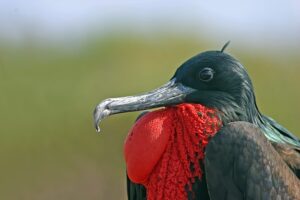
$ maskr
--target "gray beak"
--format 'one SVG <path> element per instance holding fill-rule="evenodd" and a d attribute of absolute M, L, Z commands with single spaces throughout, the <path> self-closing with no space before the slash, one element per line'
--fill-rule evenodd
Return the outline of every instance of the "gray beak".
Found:
<path fill-rule="evenodd" d="M 94 125 L 97 132 L 100 132 L 100 129 L 98 125 L 103 119 L 111 115 L 119 113 L 129 112 L 143 110 L 165 106 L 175 105 L 178 104 L 183 103 L 186 96 L 196 90 L 185 86 L 180 83 L 176 83 L 176 79 L 174 78 L 164 85 L 152 91 L 135 96 L 131 96 L 106 99 L 99 103 L 94 110 Z"/>

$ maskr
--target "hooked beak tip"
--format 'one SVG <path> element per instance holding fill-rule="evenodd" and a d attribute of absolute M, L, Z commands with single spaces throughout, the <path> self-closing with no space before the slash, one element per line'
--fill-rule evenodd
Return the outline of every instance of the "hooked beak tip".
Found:
<path fill-rule="evenodd" d="M 101 113 L 97 108 L 96 106 L 96 109 L 94 111 L 94 126 L 95 128 L 97 133 L 101 132 L 100 131 L 99 122 L 100 124 L 101 117 Z"/>
<path fill-rule="evenodd" d="M 100 128 L 97 124 L 96 126 L 95 129 L 96 127 L 96 132 L 99 133 L 100 133 Z"/>
<path fill-rule="evenodd" d="M 109 116 L 111 113 L 109 109 L 107 108 L 107 104 L 111 101 L 107 100 L 105 101 L 101 102 L 103 103 L 98 104 L 94 110 L 94 114 L 93 112 L 94 118 L 94 126 L 96 130 L 96 132 L 98 132 L 99 134 L 100 130 L 99 123 L 105 118 Z"/>

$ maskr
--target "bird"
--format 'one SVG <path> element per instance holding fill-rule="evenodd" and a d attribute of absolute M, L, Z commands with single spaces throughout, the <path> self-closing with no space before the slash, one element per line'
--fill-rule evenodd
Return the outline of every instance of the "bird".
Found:
<path fill-rule="evenodd" d="M 138 118 L 130 130 L 125 142 L 124 148 L 127 176 L 127 195 L 129 200 L 166 200 L 170 199 L 193 200 L 211 200 L 228 199 L 232 200 L 247 199 L 300 199 L 300 140 L 288 130 L 271 118 L 261 113 L 257 105 L 252 81 L 244 66 L 236 59 L 224 51 L 230 42 L 227 42 L 221 50 L 211 50 L 197 54 L 180 65 L 171 79 L 164 85 L 149 92 L 133 96 L 110 98 L 104 100 L 95 107 L 93 115 L 95 128 L 99 132 L 99 122 L 113 114 L 137 111 L 144 111 Z"/>

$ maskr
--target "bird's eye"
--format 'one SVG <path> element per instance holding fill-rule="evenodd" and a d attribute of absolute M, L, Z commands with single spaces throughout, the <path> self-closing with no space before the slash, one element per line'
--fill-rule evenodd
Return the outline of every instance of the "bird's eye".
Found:
<path fill-rule="evenodd" d="M 199 79 L 206 82 L 210 81 L 213 77 L 214 73 L 213 69 L 209 68 L 203 68 L 199 73 Z"/>

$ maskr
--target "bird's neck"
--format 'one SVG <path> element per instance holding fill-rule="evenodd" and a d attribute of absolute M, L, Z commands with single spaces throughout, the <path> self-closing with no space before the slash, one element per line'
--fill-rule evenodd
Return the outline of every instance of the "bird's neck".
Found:
<path fill-rule="evenodd" d="M 246 121 L 257 125 L 262 122 L 262 116 L 259 111 L 256 102 L 255 96 L 251 88 L 253 88 L 249 86 L 250 89 L 245 90 L 241 93 L 236 96 L 230 96 L 230 98 L 223 98 L 219 100 L 221 101 L 216 103 L 216 104 L 220 114 L 219 114 L 223 124 L 225 124 L 236 121 Z"/>
<path fill-rule="evenodd" d="M 238 104 L 234 102 L 228 103 L 219 108 L 220 111 L 219 114 L 223 124 L 225 125 L 228 123 L 236 121 L 246 121 L 251 123 L 257 126 L 262 130 L 264 134 L 271 142 L 284 144 L 288 144 L 300 150 L 300 140 L 292 135 L 293 134 L 272 119 L 264 115 L 260 112 L 256 103 L 255 95 L 251 92 L 246 92 L 240 100 Z"/>

